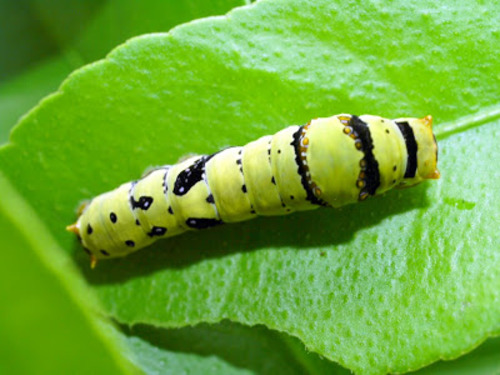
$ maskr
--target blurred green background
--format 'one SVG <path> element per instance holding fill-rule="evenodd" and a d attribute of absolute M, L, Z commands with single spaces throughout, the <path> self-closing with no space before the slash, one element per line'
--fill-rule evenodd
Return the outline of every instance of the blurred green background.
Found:
<path fill-rule="evenodd" d="M 176 25 L 206 16 L 224 14 L 234 7 L 245 4 L 249 1 L 223 0 L 186 0 L 180 1 L 143 0 L 0 0 L 0 143 L 6 143 L 10 131 L 20 117 L 47 95 L 53 92 L 73 70 L 104 57 L 111 50 L 131 37 L 145 33 L 167 31 Z M 171 369 L 133 361 L 135 365 L 119 360 L 127 350 L 116 347 L 117 333 L 107 322 L 96 323 L 90 316 L 93 308 L 75 300 L 57 273 L 57 264 L 47 265 L 38 254 L 57 247 L 50 238 L 38 238 L 36 242 L 32 242 L 18 218 L 35 215 L 0 174 L 0 241 L 5 255 L 0 263 L 0 374 L 67 373 L 138 373 L 136 366 L 149 373 L 169 373 Z M 297 340 L 259 328 L 255 331 L 244 327 L 237 327 L 238 336 L 225 335 L 226 323 L 218 325 L 193 329 L 165 331 L 163 336 L 152 339 L 144 327 L 132 333 L 124 326 L 129 346 L 151 346 L 175 353 L 177 361 L 191 361 L 193 373 L 271 373 L 264 363 L 254 360 L 259 356 L 263 358 L 274 346 L 275 342 L 289 341 L 289 351 L 275 354 L 285 363 L 304 356 L 313 356 L 314 370 L 307 368 L 298 369 L 295 373 L 348 373 L 338 366 L 329 364 L 313 354 L 308 354 Z M 419 372 L 430 374 L 481 374 L 500 373 L 500 338 L 489 340 L 472 353 L 455 361 L 435 364 Z M 255 336 L 260 337 L 240 350 L 238 364 L 224 364 L 225 349 L 222 343 Z M 92 299 L 87 290 L 82 286 L 81 299 Z M 193 337 L 206 342 L 203 350 L 193 341 Z M 31 232 L 43 226 L 34 220 Z M 244 354 L 254 353 L 254 358 L 250 364 Z M 102 324 L 99 330 L 92 329 L 97 324 Z M 147 336 L 149 341 L 140 339 Z"/>
<path fill-rule="evenodd" d="M 251 2 L 242 0 L 113 0 L 0 0 L 0 144 L 7 141 L 10 129 L 24 113 L 37 104 L 40 99 L 57 89 L 63 80 L 74 70 L 84 65 L 103 58 L 115 47 L 132 37 L 140 34 L 167 31 L 176 25 L 200 18 L 215 15 L 223 15 L 233 8 Z"/>

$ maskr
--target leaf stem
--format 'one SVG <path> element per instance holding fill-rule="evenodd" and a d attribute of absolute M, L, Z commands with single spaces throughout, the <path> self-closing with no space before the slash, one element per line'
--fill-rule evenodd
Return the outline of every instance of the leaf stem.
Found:
<path fill-rule="evenodd" d="M 500 107 L 498 104 L 497 106 L 491 107 L 474 114 L 460 118 L 454 121 L 446 123 L 436 129 L 434 133 L 438 139 L 443 139 L 449 136 L 472 128 L 478 126 L 482 125 L 483 123 L 490 122 L 496 120 L 500 117 Z"/>

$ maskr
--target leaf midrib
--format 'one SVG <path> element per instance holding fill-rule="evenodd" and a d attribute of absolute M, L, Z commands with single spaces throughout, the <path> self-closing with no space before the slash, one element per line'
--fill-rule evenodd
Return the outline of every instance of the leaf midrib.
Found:
<path fill-rule="evenodd" d="M 444 123 L 434 129 L 434 133 L 437 139 L 444 139 L 454 134 L 460 133 L 468 130 L 500 119 L 500 104 L 489 107 L 473 114 L 456 119 L 456 120 Z"/>

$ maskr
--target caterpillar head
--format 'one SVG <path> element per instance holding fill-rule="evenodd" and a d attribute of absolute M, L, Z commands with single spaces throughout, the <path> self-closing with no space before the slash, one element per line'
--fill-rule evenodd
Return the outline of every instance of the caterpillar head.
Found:
<path fill-rule="evenodd" d="M 421 119 L 415 118 L 408 118 L 396 119 L 395 121 L 404 136 L 408 152 L 408 161 L 405 175 L 400 187 L 407 187 L 415 185 L 426 179 L 438 179 L 441 175 L 437 168 L 438 154 L 438 148 L 435 136 L 432 131 L 432 116 L 428 115 Z"/>
<path fill-rule="evenodd" d="M 129 194 L 131 183 L 126 183 L 114 190 L 100 195 L 94 198 L 89 202 L 82 205 L 78 211 L 78 218 L 75 224 L 70 225 L 65 229 L 76 234 L 86 252 L 90 256 L 91 267 L 94 268 L 98 260 L 124 256 L 142 247 L 147 245 L 153 241 L 150 237 L 146 235 L 130 206 Z"/>

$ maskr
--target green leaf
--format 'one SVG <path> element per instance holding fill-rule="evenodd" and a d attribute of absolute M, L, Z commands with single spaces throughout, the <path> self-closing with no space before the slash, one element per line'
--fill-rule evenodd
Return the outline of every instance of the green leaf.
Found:
<path fill-rule="evenodd" d="M 22 120 L 11 136 L 11 143 L 0 152 L 0 164 L 8 177 L 37 211 L 60 244 L 75 256 L 110 316 L 125 324 L 142 323 L 157 327 L 182 327 L 201 322 L 216 322 L 227 319 L 249 325 L 261 324 L 299 338 L 310 350 L 360 373 L 378 373 L 411 371 L 441 358 L 453 358 L 475 347 L 488 336 L 500 332 L 500 260 L 498 227 L 500 207 L 495 193 L 500 177 L 495 161 L 500 158 L 496 140 L 500 136 L 498 95 L 500 63 L 495 51 L 500 39 L 498 9 L 493 4 L 416 2 L 336 4 L 326 1 L 274 1 L 262 1 L 220 17 L 190 23 L 169 33 L 144 36 L 128 42 L 102 61 L 75 72 L 56 94 L 47 99 Z M 388 117 L 433 114 L 439 136 L 441 180 L 338 210 L 323 210 L 284 217 L 264 218 L 166 240 L 124 259 L 101 263 L 92 273 L 77 242 L 62 229 L 74 220 L 74 210 L 79 202 L 137 177 L 149 166 L 173 163 L 188 152 L 209 153 L 231 144 L 242 144 L 288 125 L 342 112 L 380 114 Z"/>
<path fill-rule="evenodd" d="M 0 335 L 2 339 L 0 345 L 0 374 L 67 374 L 72 373 L 87 374 L 91 373 L 122 374 L 133 373 L 130 365 L 121 359 L 116 347 L 112 347 L 110 342 L 117 346 L 116 339 L 110 337 L 100 328 L 100 324 L 91 308 L 95 308 L 95 301 L 92 295 L 76 276 L 74 263 L 61 250 L 31 209 L 0 174 L 0 193 L 2 197 L 0 208 L 0 244 L 3 254 L 0 264 Z"/>

